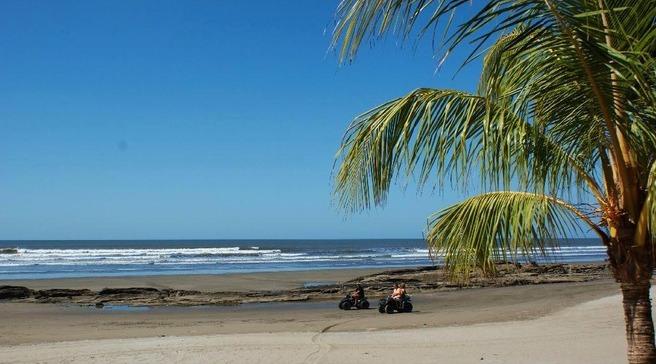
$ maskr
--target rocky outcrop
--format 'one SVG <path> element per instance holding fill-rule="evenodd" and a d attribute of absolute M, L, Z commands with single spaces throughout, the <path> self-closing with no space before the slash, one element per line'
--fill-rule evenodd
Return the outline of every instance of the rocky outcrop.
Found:
<path fill-rule="evenodd" d="M 154 288 L 146 287 L 131 287 L 129 288 L 105 288 L 98 292 L 98 296 L 106 296 L 127 295 L 143 295 L 158 294 L 159 290 Z"/>
<path fill-rule="evenodd" d="M 611 277 L 607 264 L 596 263 L 590 264 L 547 264 L 543 265 L 531 264 L 518 264 L 507 262 L 497 263 L 495 275 L 486 275 L 479 271 L 473 272 L 464 279 L 455 280 L 444 269 L 437 267 L 423 267 L 408 269 L 388 271 L 377 274 L 361 277 L 345 282 L 344 286 L 349 288 L 361 283 L 369 291 L 387 291 L 396 283 L 405 283 L 411 290 L 428 290 L 462 288 L 495 287 L 553 283 L 582 282 Z"/>
<path fill-rule="evenodd" d="M 21 299 L 30 297 L 33 291 L 25 287 L 19 286 L 0 286 L 0 299 Z"/>
<path fill-rule="evenodd" d="M 90 290 L 86 289 L 49 289 L 45 290 L 40 290 L 35 292 L 35 298 L 39 299 L 42 298 L 59 298 L 64 297 L 69 298 L 78 296 L 91 295 L 94 293 Z"/>
<path fill-rule="evenodd" d="M 410 292 L 434 291 L 470 288 L 573 282 L 582 282 L 611 277 L 608 268 L 605 264 L 547 264 L 549 265 L 498 263 L 495 276 L 482 275 L 480 271 L 472 273 L 466 280 L 454 281 L 443 269 L 436 267 L 426 267 L 392 270 L 361 277 L 338 284 L 301 288 L 284 291 L 216 292 L 203 292 L 191 290 L 164 289 L 160 290 L 151 287 L 106 288 L 99 291 L 93 291 L 86 289 L 53 289 L 33 291 L 25 287 L 9 286 L 0 286 L 0 298 L 27 302 L 50 303 L 69 303 L 93 306 L 100 308 L 107 304 L 116 305 L 147 305 L 151 306 L 174 305 L 188 306 L 199 305 L 235 305 L 245 303 L 256 303 L 335 299 L 354 288 L 358 284 L 362 284 L 370 298 L 381 297 L 389 292 L 394 283 L 405 283 Z"/>

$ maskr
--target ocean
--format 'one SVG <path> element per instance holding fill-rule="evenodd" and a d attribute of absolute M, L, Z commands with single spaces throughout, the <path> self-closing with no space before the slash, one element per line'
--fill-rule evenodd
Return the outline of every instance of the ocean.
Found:
<path fill-rule="evenodd" d="M 0 241 L 0 280 L 81 277 L 192 274 L 215 274 L 323 269 L 409 267 L 440 264 L 440 256 L 431 261 L 424 239 L 363 239 L 359 240 L 159 240 L 35 241 Z M 573 239 L 558 241 L 558 248 L 549 249 L 549 258 L 536 257 L 537 262 L 602 262 L 605 258 L 605 249 L 598 239 Z"/>

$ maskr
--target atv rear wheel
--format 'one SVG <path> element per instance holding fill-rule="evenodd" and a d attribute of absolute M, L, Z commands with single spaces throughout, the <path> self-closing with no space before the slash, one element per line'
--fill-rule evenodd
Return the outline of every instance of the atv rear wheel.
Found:
<path fill-rule="evenodd" d="M 368 309 L 370 305 L 368 301 L 366 300 L 362 300 L 361 302 L 360 300 L 359 307 L 357 308 L 362 309 Z"/>
<path fill-rule="evenodd" d="M 412 303 L 408 302 L 405 304 L 404 311 L 405 312 L 412 312 L 413 308 L 413 307 Z"/>

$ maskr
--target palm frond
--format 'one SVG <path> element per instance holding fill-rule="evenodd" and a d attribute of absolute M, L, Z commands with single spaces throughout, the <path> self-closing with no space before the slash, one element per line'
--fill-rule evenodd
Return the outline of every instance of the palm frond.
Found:
<path fill-rule="evenodd" d="M 605 1 L 606 7 L 600 8 L 598 1 L 560 0 L 491 0 L 480 4 L 478 11 L 454 30 L 445 45 L 447 53 L 466 40 L 475 44 L 472 57 L 479 55 L 478 49 L 507 33 L 514 34 L 512 41 L 505 41 L 497 54 L 503 54 L 506 59 L 522 58 L 513 69 L 506 69 L 505 78 L 518 77 L 515 90 L 528 99 L 538 93 L 553 90 L 552 95 L 560 95 L 559 90 L 577 90 L 567 94 L 567 105 L 586 105 L 588 111 L 594 110 L 607 124 L 606 134 L 614 140 L 614 126 L 617 121 L 613 118 L 614 94 L 625 94 L 631 89 L 643 99 L 653 101 L 653 80 L 647 79 L 654 70 L 643 67 L 656 55 L 656 29 L 653 25 L 656 11 L 651 0 L 619 1 Z M 406 37 L 415 29 L 423 30 L 430 28 L 439 29 L 435 26 L 442 17 L 451 16 L 452 12 L 471 2 L 463 0 L 342 0 L 337 12 L 337 25 L 333 34 L 333 46 L 341 45 L 341 57 L 353 58 L 366 36 L 379 36 L 391 32 Z M 541 106 L 543 110 L 564 112 L 562 100 L 565 95 Z M 608 66 L 626 80 L 611 85 Z M 607 44 L 607 36 L 612 38 L 612 47 Z M 546 54 L 559 61 L 554 63 Z M 535 75 L 542 75 L 537 81 Z"/>
<path fill-rule="evenodd" d="M 647 186 L 646 197 L 645 202 L 642 208 L 640 216 L 638 220 L 635 240 L 637 245 L 641 246 L 649 242 L 649 243 L 656 244 L 656 162 L 654 162 L 649 172 L 649 176 Z"/>
<path fill-rule="evenodd" d="M 446 170 L 451 174 L 466 175 L 471 161 L 480 147 L 469 141 L 477 138 L 482 133 L 482 119 L 485 115 L 485 101 L 480 97 L 462 92 L 449 90 L 418 89 L 403 97 L 384 104 L 356 118 L 348 129 L 338 153 L 339 168 L 337 172 L 335 189 L 340 199 L 340 205 L 353 210 L 359 210 L 384 203 L 395 174 L 405 166 L 421 166 L 420 179 L 427 179 L 433 167 L 437 168 L 437 174 L 445 175 Z"/>
<path fill-rule="evenodd" d="M 339 56 L 340 61 L 350 60 L 354 58 L 363 40 L 369 36 L 377 37 L 389 32 L 395 33 L 404 37 L 408 35 L 415 25 L 420 15 L 425 11 L 435 6 L 439 7 L 438 3 L 444 0 L 411 0 L 407 1 L 389 0 L 341 0 L 336 13 L 337 21 L 333 34 L 332 47 L 338 47 L 340 43 Z"/>
<path fill-rule="evenodd" d="M 434 256 L 443 255 L 448 269 L 458 275 L 462 275 L 477 267 L 481 267 L 485 273 L 494 273 L 494 263 L 499 260 L 517 260 L 519 256 L 529 259 L 535 259 L 537 255 L 547 255 L 547 248 L 554 247 L 557 238 L 567 237 L 577 229 L 576 220 L 582 218 L 598 233 L 605 234 L 581 212 L 569 203 L 547 195 L 522 192 L 501 191 L 474 196 L 434 214 L 429 220 L 427 242 Z"/>
<path fill-rule="evenodd" d="M 554 193 L 575 185 L 592 193 L 600 204 L 604 203 L 602 193 L 594 178 L 594 162 L 572 154 L 533 125 L 517 116 L 510 110 L 501 108 L 485 97 L 452 90 L 418 89 L 405 96 L 382 105 L 356 118 L 347 131 L 337 155 L 339 166 L 336 176 L 335 189 L 342 207 L 355 211 L 384 203 L 390 186 L 397 174 L 409 179 L 415 176 L 420 187 L 434 177 L 439 186 L 448 180 L 459 186 L 466 186 L 469 175 L 477 170 L 482 179 L 483 186 L 490 189 L 509 188 L 516 183 L 521 188 L 540 192 L 548 190 Z"/>

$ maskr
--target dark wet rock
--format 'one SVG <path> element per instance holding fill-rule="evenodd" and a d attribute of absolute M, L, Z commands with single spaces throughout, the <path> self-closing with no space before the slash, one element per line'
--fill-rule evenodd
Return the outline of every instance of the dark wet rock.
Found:
<path fill-rule="evenodd" d="M 161 295 L 168 297 L 176 297 L 193 296 L 197 295 L 202 294 L 202 292 L 193 290 L 181 290 L 169 289 L 165 289 L 161 291 Z"/>
<path fill-rule="evenodd" d="M 129 288 L 105 288 L 98 292 L 98 296 L 117 295 L 141 295 L 145 294 L 149 295 L 161 292 L 157 288 L 143 287 L 131 287 Z"/>
<path fill-rule="evenodd" d="M 92 290 L 84 289 L 49 289 L 47 290 L 40 290 L 36 292 L 35 297 L 38 299 L 42 298 L 63 297 L 88 296 L 93 294 Z"/>
<path fill-rule="evenodd" d="M 335 287 L 336 288 L 328 288 L 322 289 L 321 288 L 320 293 L 325 294 L 330 294 L 339 293 L 340 291 L 339 289 Z"/>
<path fill-rule="evenodd" d="M 572 282 L 581 282 L 610 277 L 610 273 L 607 264 L 594 263 L 590 264 L 546 264 L 542 265 L 532 264 L 517 264 L 510 262 L 500 262 L 496 265 L 497 270 L 495 275 L 484 274 L 480 271 L 471 273 L 466 279 L 454 280 L 440 267 L 421 267 L 409 269 L 383 272 L 367 276 L 360 277 L 343 283 L 341 288 L 345 291 L 352 290 L 357 284 L 361 284 L 367 291 L 377 294 L 390 291 L 395 283 L 405 283 L 408 289 L 412 291 L 468 288 L 491 287 Z"/>
<path fill-rule="evenodd" d="M 18 286 L 0 286 L 0 299 L 21 299 L 30 297 L 33 291 L 26 287 Z"/>
<path fill-rule="evenodd" d="M 0 254 L 18 254 L 18 249 L 16 248 L 0 248 Z"/>
<path fill-rule="evenodd" d="M 102 302 L 96 302 L 95 305 L 95 307 L 100 309 L 104 307 L 104 303 Z"/>

